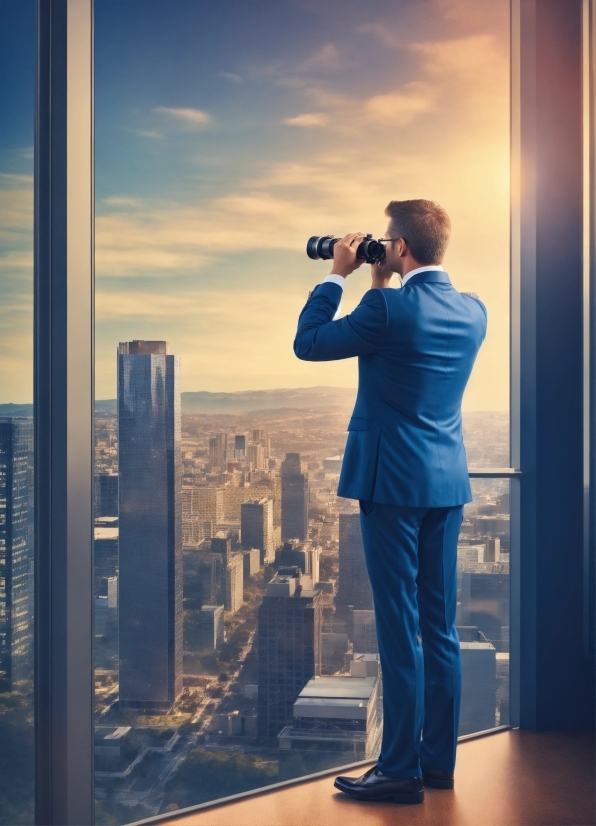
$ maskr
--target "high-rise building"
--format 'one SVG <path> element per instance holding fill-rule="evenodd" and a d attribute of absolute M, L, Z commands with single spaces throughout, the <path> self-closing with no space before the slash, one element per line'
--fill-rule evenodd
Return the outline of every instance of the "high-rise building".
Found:
<path fill-rule="evenodd" d="M 94 505 L 95 517 L 118 517 L 118 474 L 114 473 L 101 473 L 94 476 Z"/>
<path fill-rule="evenodd" d="M 264 467 L 267 468 L 270 457 L 270 440 L 264 429 L 259 428 L 253 429 L 252 436 L 252 442 L 255 444 L 259 444 L 263 449 L 265 463 Z"/>
<path fill-rule="evenodd" d="M 273 499 L 265 497 L 259 499 L 250 499 L 241 504 L 241 536 L 243 548 L 258 548 L 261 552 L 261 558 L 263 563 L 267 564 L 275 559 L 275 549 L 273 535 Z"/>
<path fill-rule="evenodd" d="M 248 445 L 247 457 L 252 466 L 252 470 L 264 470 L 266 467 L 266 463 L 263 446 L 260 444 L 253 443 Z"/>
<path fill-rule="evenodd" d="M 244 558 L 242 553 L 233 553 L 229 555 L 225 571 L 225 610 L 231 613 L 236 613 L 240 608 L 244 601 Z"/>
<path fill-rule="evenodd" d="M 33 440 L 33 421 L 29 418 L 5 417 L 0 419 L 0 562 L 1 566 L 0 587 L 0 678 L 7 690 L 12 690 L 17 682 L 33 678 L 33 627 L 33 606 L 30 599 L 31 594 L 30 579 L 33 553 L 32 538 L 33 503 L 32 496 Z"/>
<path fill-rule="evenodd" d="M 293 704 L 308 681 L 315 675 L 320 675 L 320 640 L 322 609 L 320 591 L 302 589 L 298 577 L 277 575 L 267 584 L 266 592 L 258 611 L 258 736 L 269 738 L 277 737 L 283 727 L 292 723 Z"/>
<path fill-rule="evenodd" d="M 500 562 L 500 538 L 496 537 L 487 537 L 485 545 L 484 562 Z"/>
<path fill-rule="evenodd" d="M 287 453 L 286 458 L 281 464 L 282 510 L 282 540 L 291 539 L 306 540 L 308 533 L 308 505 L 309 495 L 308 478 L 306 474 L 302 472 L 302 467 L 299 453 Z"/>
<path fill-rule="evenodd" d="M 261 550 L 254 548 L 243 551 L 244 565 L 244 581 L 246 581 L 259 572 L 261 565 Z"/>
<path fill-rule="evenodd" d="M 212 467 L 224 468 L 227 448 L 227 433 L 220 433 L 209 439 L 209 462 Z"/>
<path fill-rule="evenodd" d="M 181 424 L 179 378 L 179 357 L 167 354 L 166 341 L 133 341 L 119 344 L 118 360 L 119 517 L 119 591 L 120 707 L 162 710 L 170 708 L 182 690 L 182 609 L 183 559 L 182 555 Z"/>
<path fill-rule="evenodd" d="M 215 649 L 225 641 L 224 629 L 224 605 L 203 605 L 201 609 L 199 630 L 200 644 L 202 648 Z"/>
<path fill-rule="evenodd" d="M 339 567 L 338 600 L 342 604 L 354 606 L 355 609 L 372 610 L 373 606 L 372 592 L 366 566 L 361 530 L 359 513 L 347 513 L 339 515 Z"/>
<path fill-rule="evenodd" d="M 200 552 L 197 556 L 197 564 L 196 579 L 199 591 L 199 599 L 202 606 L 206 605 L 223 604 L 225 597 L 225 587 L 224 564 L 222 554 L 217 552 Z"/>
<path fill-rule="evenodd" d="M 211 552 L 221 554 L 224 567 L 227 563 L 231 554 L 231 548 L 232 542 L 231 538 L 221 531 L 211 540 Z"/>
<path fill-rule="evenodd" d="M 234 438 L 234 444 L 235 458 L 243 458 L 246 454 L 246 434 L 237 434 Z"/>

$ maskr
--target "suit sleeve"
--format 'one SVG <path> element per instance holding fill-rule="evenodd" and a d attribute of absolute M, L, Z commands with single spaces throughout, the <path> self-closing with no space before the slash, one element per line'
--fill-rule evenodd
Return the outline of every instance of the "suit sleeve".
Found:
<path fill-rule="evenodd" d="M 338 285 L 331 283 L 323 283 L 316 288 L 300 314 L 297 333 L 294 343 L 294 352 L 299 359 L 310 361 L 330 361 L 371 354 L 379 351 L 386 337 L 388 328 L 388 311 L 386 299 L 381 289 L 371 289 L 365 294 L 357 308 L 349 315 L 335 321 L 332 320 L 341 299 L 342 291 Z"/>

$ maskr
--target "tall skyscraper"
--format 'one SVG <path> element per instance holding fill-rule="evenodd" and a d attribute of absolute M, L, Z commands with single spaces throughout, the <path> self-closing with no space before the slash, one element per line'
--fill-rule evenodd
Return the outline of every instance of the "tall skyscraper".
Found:
<path fill-rule="evenodd" d="M 306 540 L 308 532 L 308 506 L 309 492 L 307 475 L 303 473 L 299 453 L 286 453 L 286 459 L 282 462 L 281 469 L 282 495 L 282 516 L 281 525 L 282 540 L 293 539 Z"/>
<path fill-rule="evenodd" d="M 234 438 L 234 442 L 235 458 L 243 458 L 246 454 L 246 434 L 237 434 Z"/>
<path fill-rule="evenodd" d="M 231 553 L 228 559 L 225 571 L 225 610 L 231 613 L 236 613 L 240 608 L 244 601 L 244 557 L 242 553 Z"/>
<path fill-rule="evenodd" d="M 267 584 L 266 592 L 258 611 L 258 733 L 260 737 L 272 738 L 277 737 L 283 727 L 292 723 L 293 713 L 293 704 L 308 681 L 315 675 L 319 675 L 321 666 L 320 641 L 322 609 L 320 591 L 302 589 L 298 577 L 277 575 Z"/>
<path fill-rule="evenodd" d="M 355 609 L 371 610 L 373 608 L 372 591 L 367 572 L 362 539 L 359 513 L 339 514 L 339 568 L 338 601 L 346 605 L 353 605 Z"/>
<path fill-rule="evenodd" d="M 275 550 L 273 538 L 273 499 L 264 497 L 256 500 L 248 500 L 241 504 L 241 536 L 243 548 L 258 548 L 261 552 L 261 561 L 266 564 L 275 561 Z"/>
<path fill-rule="evenodd" d="M 216 467 L 223 468 L 225 462 L 227 447 L 227 433 L 220 433 L 209 439 L 209 462 L 212 467 Z"/>
<path fill-rule="evenodd" d="M 30 600 L 30 571 L 33 552 L 32 533 L 33 503 L 32 499 L 33 423 L 29 418 L 6 417 L 0 419 L 0 561 L 1 567 L 0 588 L 0 676 L 7 690 L 13 690 L 17 681 L 33 678 L 32 644 L 33 638 L 33 606 Z"/>
<path fill-rule="evenodd" d="M 119 520 L 119 595 L 120 707 L 162 710 L 169 709 L 182 690 L 182 588 L 181 425 L 178 357 L 167 354 L 165 341 L 133 341 L 119 344 L 118 356 Z"/>
<path fill-rule="evenodd" d="M 252 470 L 266 470 L 266 463 L 264 450 L 261 444 L 255 443 L 248 444 L 247 453 L 247 457 L 252 466 Z"/>

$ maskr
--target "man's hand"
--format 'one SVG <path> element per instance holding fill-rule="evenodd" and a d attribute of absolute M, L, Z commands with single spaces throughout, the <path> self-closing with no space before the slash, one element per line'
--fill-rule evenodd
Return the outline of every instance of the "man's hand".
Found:
<path fill-rule="evenodd" d="M 371 266 L 371 270 L 372 282 L 371 289 L 378 288 L 388 287 L 391 279 L 394 273 L 389 267 L 386 261 L 384 259 L 382 262 L 373 264 Z"/>
<path fill-rule="evenodd" d="M 353 233 L 345 236 L 334 245 L 333 266 L 331 273 L 342 276 L 345 278 L 364 263 L 364 259 L 356 259 L 356 253 L 359 245 L 365 237 L 365 233 Z"/>

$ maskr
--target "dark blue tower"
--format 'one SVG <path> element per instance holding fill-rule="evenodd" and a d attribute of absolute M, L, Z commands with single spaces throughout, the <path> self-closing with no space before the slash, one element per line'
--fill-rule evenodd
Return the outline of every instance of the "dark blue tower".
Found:
<path fill-rule="evenodd" d="M 182 541 L 181 518 L 181 424 L 179 378 L 179 357 L 166 354 L 166 341 L 133 341 L 119 344 L 118 358 L 119 518 L 119 599 L 120 707 L 162 710 L 170 708 L 182 690 Z"/>

